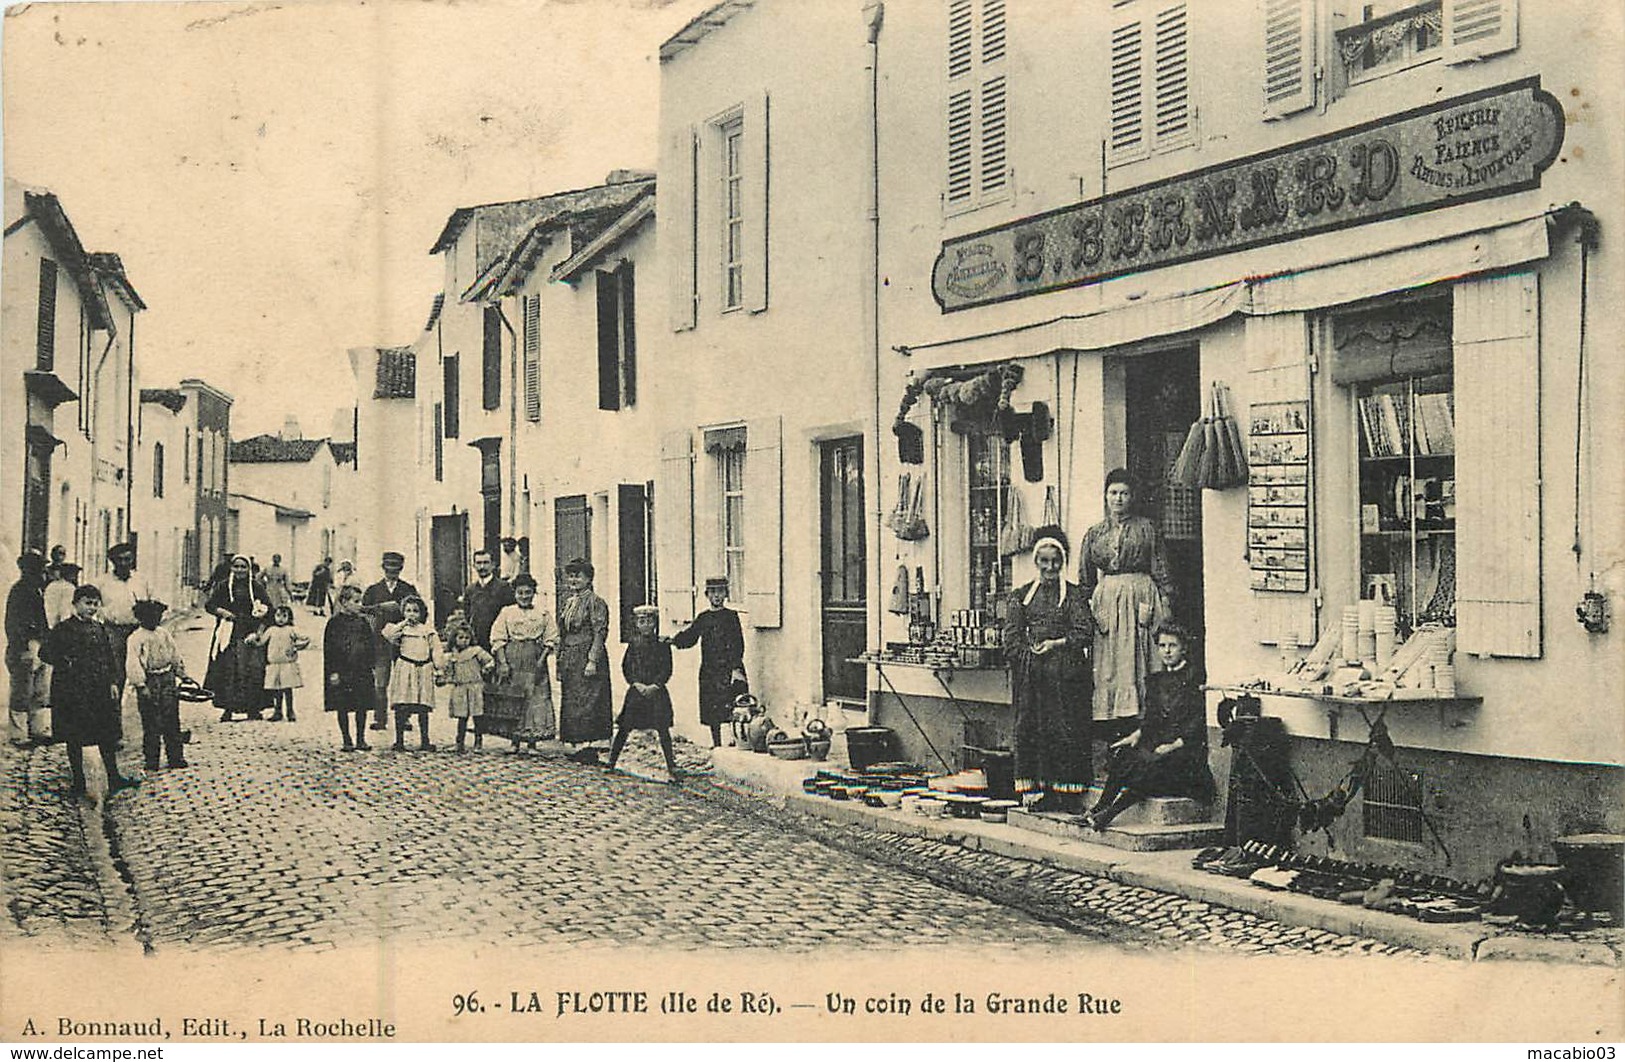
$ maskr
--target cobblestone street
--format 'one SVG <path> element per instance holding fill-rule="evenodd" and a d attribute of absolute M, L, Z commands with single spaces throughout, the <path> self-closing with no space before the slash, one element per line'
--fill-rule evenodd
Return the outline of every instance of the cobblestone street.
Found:
<path fill-rule="evenodd" d="M 1193 946 L 1257 952 L 1370 951 L 1419 955 L 1404 948 L 1306 929 L 1053 867 L 791 815 L 713 786 L 698 750 L 684 750 L 690 775 L 680 787 L 655 781 L 653 741 L 635 738 L 626 761 L 635 773 L 614 773 L 552 757 L 507 755 L 504 742 L 462 756 L 451 751 L 450 720 L 435 717 L 435 752 L 340 752 L 334 718 L 319 707 L 319 651 L 301 660 L 307 683 L 297 723 L 220 722 L 209 705 L 186 706 L 182 716 L 195 735 L 186 770 L 149 772 L 135 794 L 73 805 L 60 795 L 66 775 L 59 747 L 9 753 L 5 796 L 7 932 L 138 942 L 147 949 L 288 947 L 319 950 L 388 938 L 400 941 L 462 939 L 508 945 L 867 948 L 973 945 L 1011 949 Z M 196 619 L 178 630 L 187 658 L 201 671 L 208 630 Z M 126 719 L 125 763 L 140 731 L 134 717 Z M 299 621 L 319 646 L 319 620 L 302 615 Z"/>

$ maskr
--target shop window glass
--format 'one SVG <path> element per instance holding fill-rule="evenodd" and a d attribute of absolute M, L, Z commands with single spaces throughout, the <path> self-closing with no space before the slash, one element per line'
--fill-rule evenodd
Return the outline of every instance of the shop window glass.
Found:
<path fill-rule="evenodd" d="M 969 528 L 969 607 L 997 612 L 1012 584 L 1011 559 L 1001 556 L 998 536 L 1010 503 L 1011 477 L 1009 444 L 998 433 L 977 433 L 967 436 L 967 469 Z"/>
<path fill-rule="evenodd" d="M 718 451 L 719 478 L 721 489 L 721 513 L 724 568 L 729 582 L 730 596 L 739 599 L 743 595 L 745 548 L 744 523 L 745 489 L 745 450 L 741 448 Z"/>

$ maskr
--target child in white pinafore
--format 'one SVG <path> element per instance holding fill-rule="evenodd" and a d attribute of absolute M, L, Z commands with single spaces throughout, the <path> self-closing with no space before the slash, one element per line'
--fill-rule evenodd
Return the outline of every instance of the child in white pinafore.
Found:
<path fill-rule="evenodd" d="M 429 740 L 429 716 L 435 702 L 435 678 L 438 665 L 444 662 L 444 654 L 438 634 L 426 623 L 427 609 L 425 602 L 417 596 L 408 596 L 400 604 L 404 620 L 383 626 L 381 636 L 395 648 L 397 655 L 391 667 L 387 696 L 390 707 L 395 711 L 396 738 L 393 748 L 398 751 L 405 750 L 405 737 L 411 718 L 416 715 L 420 736 L 420 750 L 428 751 L 434 749 Z"/>
<path fill-rule="evenodd" d="M 484 679 L 495 667 L 495 657 L 474 642 L 474 630 L 465 622 L 448 623 L 446 634 L 447 647 L 440 681 L 449 688 L 448 707 L 451 717 L 457 721 L 456 750 L 464 753 L 467 732 L 471 718 L 475 721 L 475 749 L 481 748 L 483 736 L 478 723 L 484 712 Z"/>
<path fill-rule="evenodd" d="M 302 677 L 298 662 L 298 652 L 309 646 L 309 639 L 295 631 L 293 611 L 289 605 L 278 605 L 273 612 L 273 626 L 264 633 L 267 656 L 265 676 L 265 689 L 271 694 L 273 711 L 270 721 L 296 721 L 294 709 L 294 690 L 302 686 Z"/>

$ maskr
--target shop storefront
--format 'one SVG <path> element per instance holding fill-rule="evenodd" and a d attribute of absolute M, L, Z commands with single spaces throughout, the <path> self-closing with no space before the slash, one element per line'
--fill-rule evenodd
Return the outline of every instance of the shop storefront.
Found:
<path fill-rule="evenodd" d="M 897 733 L 902 755 L 937 769 L 960 767 L 966 750 L 1008 744 L 1013 726 L 1000 623 L 1014 591 L 1036 575 L 1027 551 L 1035 527 L 1058 523 L 1076 546 L 1102 517 L 1106 473 L 1128 469 L 1136 511 L 1156 528 L 1162 553 L 1157 582 L 1175 619 L 1197 630 L 1211 713 L 1225 697 L 1252 696 L 1289 734 L 1299 848 L 1480 877 L 1514 849 L 1549 852 L 1553 838 L 1593 829 L 1619 830 L 1620 769 L 1583 748 L 1613 748 L 1614 724 L 1587 708 L 1551 726 L 1568 673 L 1602 665 L 1599 633 L 1568 618 L 1586 590 L 1591 470 L 1581 452 L 1588 263 L 1597 225 L 1581 205 L 1550 209 L 1532 195 L 1563 145 L 1564 115 L 1534 79 L 1471 94 L 1292 146 L 944 241 L 931 278 L 943 315 L 1051 292 L 1077 293 L 1077 312 L 1047 312 L 1008 326 L 899 346 L 895 443 L 881 455 L 891 517 L 881 572 L 893 588 L 871 670 L 872 717 Z M 1212 764 L 1223 802 L 1232 763 L 1214 731 Z M 1132 273 L 1153 292 L 1111 297 L 1109 281 Z M 1086 581 L 1074 549 L 1065 578 Z"/>

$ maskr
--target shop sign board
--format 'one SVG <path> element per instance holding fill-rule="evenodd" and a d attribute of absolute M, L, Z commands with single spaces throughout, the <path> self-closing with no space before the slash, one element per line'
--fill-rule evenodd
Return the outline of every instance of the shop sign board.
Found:
<path fill-rule="evenodd" d="M 1280 241 L 1537 187 L 1543 171 L 1557 158 L 1564 132 L 1562 105 L 1540 87 L 1537 77 L 1470 94 L 1276 150 L 1066 207 L 944 242 L 932 272 L 933 295 L 944 312 L 1004 301 Z"/>

